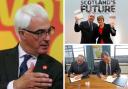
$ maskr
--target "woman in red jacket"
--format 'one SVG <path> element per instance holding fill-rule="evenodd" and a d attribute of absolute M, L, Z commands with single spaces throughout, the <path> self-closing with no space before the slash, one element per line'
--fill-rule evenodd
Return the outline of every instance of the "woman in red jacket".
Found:
<path fill-rule="evenodd" d="M 112 27 L 110 24 L 105 24 L 104 22 L 104 18 L 101 14 L 101 16 L 99 16 L 98 15 L 97 20 L 99 24 L 98 31 L 97 35 L 98 33 L 98 39 L 97 43 L 102 44 L 112 44 L 113 43 L 111 39 L 110 34 L 113 36 L 117 35 L 116 34 L 116 31 L 113 25 Z"/>

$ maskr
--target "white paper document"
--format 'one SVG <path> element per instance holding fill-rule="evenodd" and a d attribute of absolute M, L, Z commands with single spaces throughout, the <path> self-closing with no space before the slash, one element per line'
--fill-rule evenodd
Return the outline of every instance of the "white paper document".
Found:
<path fill-rule="evenodd" d="M 77 11 L 74 11 L 75 17 L 76 17 L 80 19 L 84 18 L 83 17 L 83 13 L 79 10 L 75 10 Z"/>
<path fill-rule="evenodd" d="M 113 78 L 113 76 L 108 76 L 106 80 L 104 80 L 111 83 L 118 77 Z"/>
<path fill-rule="evenodd" d="M 70 76 L 70 81 L 73 82 L 81 80 L 81 78 L 77 76 L 76 76 L 72 78 Z"/>

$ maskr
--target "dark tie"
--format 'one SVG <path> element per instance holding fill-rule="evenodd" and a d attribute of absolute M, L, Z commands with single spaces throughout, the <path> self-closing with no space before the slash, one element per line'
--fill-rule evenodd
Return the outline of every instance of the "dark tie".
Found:
<path fill-rule="evenodd" d="M 79 72 L 79 64 L 78 66 L 78 74 Z"/>
<path fill-rule="evenodd" d="M 90 22 L 90 30 L 93 31 L 93 23 Z"/>
<path fill-rule="evenodd" d="M 108 69 L 107 67 L 108 70 L 107 71 L 109 76 L 111 74 L 110 65 L 109 63 L 108 65 Z"/>
<path fill-rule="evenodd" d="M 24 56 L 24 60 L 21 65 L 20 68 L 20 72 L 19 77 L 21 77 L 28 69 L 27 65 L 27 61 L 33 56 L 27 54 L 25 55 Z"/>

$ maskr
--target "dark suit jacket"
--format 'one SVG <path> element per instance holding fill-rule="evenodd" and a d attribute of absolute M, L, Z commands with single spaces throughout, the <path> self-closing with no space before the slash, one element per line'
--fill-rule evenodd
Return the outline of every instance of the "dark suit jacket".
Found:
<path fill-rule="evenodd" d="M 108 24 L 104 24 L 104 26 L 103 31 L 101 36 L 99 32 L 98 33 L 98 37 L 99 35 L 98 42 L 96 43 L 100 43 L 101 39 L 103 39 L 104 43 L 112 44 L 113 43 L 110 37 L 110 33 L 113 37 L 114 36 L 116 35 L 116 30 L 114 28 L 110 28 L 112 27 Z M 99 28 L 98 27 L 98 29 L 99 29 Z"/>
<path fill-rule="evenodd" d="M 119 60 L 111 59 L 111 70 L 112 76 L 115 72 L 118 76 L 121 72 L 121 71 L 118 61 Z M 106 73 L 106 65 L 104 61 L 100 61 L 99 68 L 99 72 L 103 74 L 104 76 Z"/>
<path fill-rule="evenodd" d="M 96 34 L 98 26 L 96 25 L 98 24 L 93 23 L 93 31 L 91 31 L 88 21 L 84 21 L 79 24 L 81 25 L 75 24 L 74 28 L 75 32 L 77 32 L 81 31 L 81 42 L 79 43 L 96 43 L 96 35 L 93 34 Z"/>
<path fill-rule="evenodd" d="M 73 62 L 71 65 L 71 66 L 68 73 L 70 75 L 72 73 L 79 74 L 83 74 L 83 78 L 84 77 L 88 76 L 89 72 L 88 66 L 86 62 L 82 63 L 84 64 L 78 65 L 77 62 Z"/>
<path fill-rule="evenodd" d="M 10 81 L 18 79 L 18 68 L 19 64 L 17 63 L 19 63 L 18 56 L 18 45 L 17 47 L 10 49 L 2 51 L 0 51 L 0 89 L 6 89 L 7 85 Z M 40 72 L 49 74 L 50 76 L 53 80 L 53 84 L 51 88 L 48 89 L 63 89 L 63 70 L 62 65 L 53 58 L 47 55 L 41 55 L 37 58 L 37 62 L 35 67 L 34 72 Z M 45 65 L 49 68 L 47 70 L 43 70 L 42 67 L 44 65 Z"/>

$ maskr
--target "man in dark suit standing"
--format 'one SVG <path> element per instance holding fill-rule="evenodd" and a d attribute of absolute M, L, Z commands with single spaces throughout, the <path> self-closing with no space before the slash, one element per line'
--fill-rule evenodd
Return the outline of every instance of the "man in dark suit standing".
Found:
<path fill-rule="evenodd" d="M 50 25 L 50 21 L 49 23 L 47 12 L 39 5 L 37 4 L 28 4 L 30 5 L 26 5 L 18 10 L 16 13 L 15 18 L 15 27 L 17 31 L 16 31 L 19 37 L 19 43 L 16 47 L 9 49 L 1 51 L 0 52 L 0 89 L 63 89 L 63 70 L 62 65 L 53 58 L 51 56 L 47 55 L 48 48 L 49 46 L 50 38 L 54 31 L 54 27 Z"/>
<path fill-rule="evenodd" d="M 112 75 L 114 77 L 120 76 L 119 75 L 121 72 L 120 66 L 119 65 L 118 60 L 112 59 L 111 58 L 108 53 L 109 52 L 103 52 L 101 55 L 102 62 L 101 60 L 99 66 L 99 70 L 100 74 L 99 72 L 101 78 L 104 79 L 106 79 L 106 76 L 104 75 Z"/>
<path fill-rule="evenodd" d="M 95 18 L 95 17 L 94 13 L 90 12 L 88 16 L 88 20 L 86 21 L 81 22 L 79 26 L 78 23 L 79 18 L 77 17 L 75 17 L 75 21 L 76 20 L 74 28 L 75 32 L 80 32 L 81 30 L 81 43 L 80 41 L 81 44 L 88 43 L 93 44 L 91 43 L 96 43 L 96 38 L 98 37 L 94 34 L 97 34 L 97 30 L 98 26 L 97 24 L 93 22 Z"/>
<path fill-rule="evenodd" d="M 87 77 L 89 73 L 88 65 L 87 64 L 84 60 L 84 56 L 82 55 L 78 55 L 78 56 L 75 62 L 72 63 L 70 68 L 68 74 L 70 77 L 74 77 L 76 73 L 80 78 L 84 77 Z"/>

